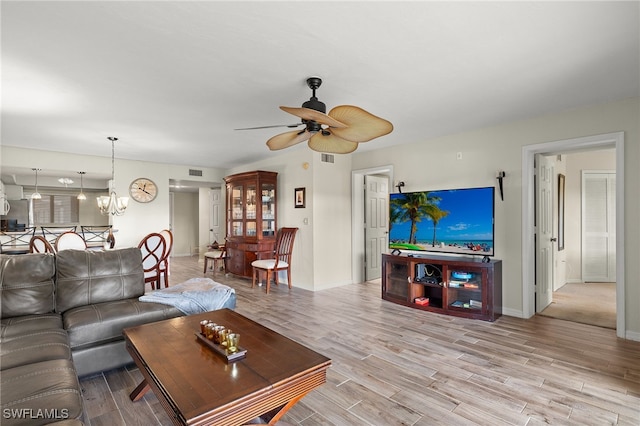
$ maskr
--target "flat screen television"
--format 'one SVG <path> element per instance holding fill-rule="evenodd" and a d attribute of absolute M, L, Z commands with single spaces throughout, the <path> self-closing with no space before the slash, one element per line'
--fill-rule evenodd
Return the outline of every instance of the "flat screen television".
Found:
<path fill-rule="evenodd" d="M 418 251 L 461 254 L 479 256 L 494 256 L 494 187 L 456 189 L 399 193 L 390 194 L 389 211 L 389 249 L 412 252 Z"/>

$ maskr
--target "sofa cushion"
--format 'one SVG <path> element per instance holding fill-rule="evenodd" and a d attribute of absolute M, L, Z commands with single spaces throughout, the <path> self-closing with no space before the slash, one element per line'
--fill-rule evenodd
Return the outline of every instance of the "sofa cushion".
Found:
<path fill-rule="evenodd" d="M 83 412 L 82 397 L 76 371 L 70 360 L 50 360 L 3 370 L 0 382 L 0 399 L 2 403 L 2 425 L 42 425 L 58 420 L 81 418 Z"/>
<path fill-rule="evenodd" d="M 144 294 L 144 276 L 140 249 L 134 247 L 116 250 L 101 251 L 85 250 L 66 250 L 58 252 L 56 256 L 57 276 L 56 310 L 61 313 L 73 308 L 87 305 L 137 297 Z"/>
<path fill-rule="evenodd" d="M 71 352 L 69 344 L 69 339 L 65 330 L 40 330 L 7 339 L 2 339 L 0 347 L 0 369 L 2 370 L 28 364 L 55 359 L 71 359 Z"/>
<path fill-rule="evenodd" d="M 63 314 L 63 324 L 68 333 L 72 350 L 79 348 L 97 345 L 111 341 L 124 339 L 122 332 L 125 328 L 176 317 L 183 314 L 177 309 L 163 304 L 141 302 L 137 299 L 127 299 L 95 304 L 73 308 Z"/>
<path fill-rule="evenodd" d="M 54 255 L 50 254 L 38 253 L 40 254 L 10 255 L 0 255 L 0 282 L 1 318 L 48 313 L 54 311 L 54 286 L 55 266 Z"/>
<path fill-rule="evenodd" d="M 9 318 L 0 320 L 0 339 L 15 337 L 34 332 L 45 330 L 63 330 L 62 318 L 60 314 L 50 313 L 49 314 L 35 315 L 31 315 Z"/>

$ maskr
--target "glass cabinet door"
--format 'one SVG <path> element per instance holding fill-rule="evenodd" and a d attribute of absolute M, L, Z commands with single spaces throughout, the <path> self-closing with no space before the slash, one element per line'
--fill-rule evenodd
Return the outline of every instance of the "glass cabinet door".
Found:
<path fill-rule="evenodd" d="M 229 231 L 231 235 L 236 236 L 244 236 L 244 227 L 243 222 L 244 218 L 243 205 L 243 185 L 232 186 L 231 193 L 231 216 L 230 227 Z"/>
<path fill-rule="evenodd" d="M 384 291 L 387 296 L 405 301 L 407 301 L 409 296 L 409 289 L 410 277 L 409 264 L 406 262 L 402 262 L 389 262 L 386 268 L 385 286 Z"/>
<path fill-rule="evenodd" d="M 256 220 L 256 185 L 248 185 L 246 192 L 246 219 L 251 220 Z"/>
<path fill-rule="evenodd" d="M 246 202 L 245 206 L 246 208 L 245 212 L 246 218 L 246 232 L 245 236 L 251 237 L 255 237 L 257 234 L 257 226 L 256 222 L 257 214 L 256 189 L 256 185 L 247 185 L 246 190 Z"/>
<path fill-rule="evenodd" d="M 263 183 L 261 186 L 261 201 L 262 223 L 262 236 L 275 236 L 275 185 L 270 183 Z"/>
<path fill-rule="evenodd" d="M 458 309 L 483 311 L 483 303 L 484 299 L 482 290 L 483 276 L 483 270 L 470 268 L 465 270 L 457 269 L 451 269 L 447 271 L 448 278 L 447 285 L 448 307 Z"/>

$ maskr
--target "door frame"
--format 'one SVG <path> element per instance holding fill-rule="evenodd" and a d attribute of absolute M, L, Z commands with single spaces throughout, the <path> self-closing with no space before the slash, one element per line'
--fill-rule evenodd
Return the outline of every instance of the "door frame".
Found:
<path fill-rule="evenodd" d="M 616 291 L 616 335 L 622 338 L 626 336 L 624 294 L 625 284 L 625 263 L 624 240 L 625 232 L 624 209 L 624 131 L 562 140 L 524 146 L 522 150 L 522 274 L 522 312 L 524 318 L 531 318 L 535 313 L 535 244 L 534 171 L 534 160 L 535 154 L 550 154 L 567 153 L 595 149 L 614 148 L 616 153 Z"/>
<path fill-rule="evenodd" d="M 351 202 L 352 208 L 352 283 L 359 283 L 364 282 L 365 276 L 365 258 L 366 260 L 364 229 L 365 200 L 364 189 L 364 175 L 387 175 L 391 186 L 393 183 L 393 165 L 386 165 L 384 166 L 355 170 L 351 171 L 352 177 L 352 198 Z"/>

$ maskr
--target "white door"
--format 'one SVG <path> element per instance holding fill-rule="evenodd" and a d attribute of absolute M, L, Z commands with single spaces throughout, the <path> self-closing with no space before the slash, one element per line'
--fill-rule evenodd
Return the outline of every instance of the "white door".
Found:
<path fill-rule="evenodd" d="M 209 243 L 216 241 L 220 244 L 224 244 L 225 233 L 224 230 L 224 225 L 225 217 L 223 209 L 222 196 L 222 192 L 220 188 L 210 189 L 210 195 L 209 236 Z"/>
<path fill-rule="evenodd" d="M 554 230 L 553 223 L 554 163 L 553 158 L 537 154 L 535 159 L 536 169 L 536 313 L 542 312 L 552 301 L 553 289 L 553 255 L 555 239 L 553 235 Z"/>
<path fill-rule="evenodd" d="M 615 235 L 616 231 L 615 214 L 615 172 L 589 172 L 585 171 L 582 176 L 582 279 L 586 282 L 616 282 L 616 242 Z"/>
<path fill-rule="evenodd" d="M 376 279 L 381 277 L 381 255 L 388 249 L 388 215 L 389 181 L 387 177 L 383 177 L 370 175 L 365 175 L 365 251 L 366 259 L 365 280 L 371 280 Z"/>

